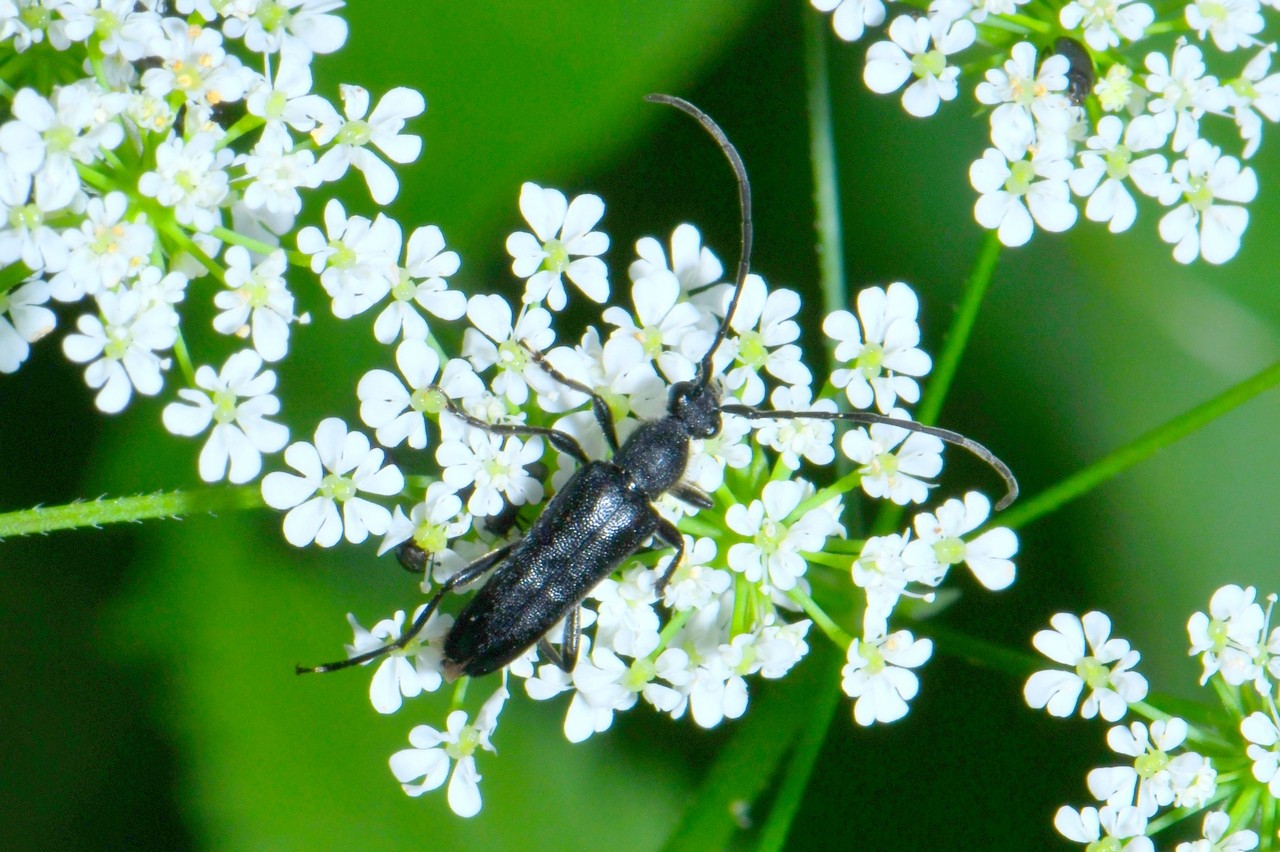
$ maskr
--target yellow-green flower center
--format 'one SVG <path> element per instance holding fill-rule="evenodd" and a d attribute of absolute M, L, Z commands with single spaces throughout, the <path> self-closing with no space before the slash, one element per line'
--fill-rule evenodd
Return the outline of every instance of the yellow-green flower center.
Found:
<path fill-rule="evenodd" d="M 552 238 L 543 244 L 542 248 L 547 255 L 541 264 L 541 269 L 559 274 L 565 271 L 570 263 L 570 259 L 568 251 L 564 244 L 556 238 Z"/>
<path fill-rule="evenodd" d="M 1021 196 L 1026 194 L 1035 178 L 1035 166 L 1029 160 L 1020 160 L 1009 165 L 1010 174 L 1005 183 L 1005 190 L 1014 195 Z"/>
<path fill-rule="evenodd" d="M 52 13 L 42 5 L 31 4 L 21 9 L 19 16 L 22 22 L 28 29 L 37 30 L 45 30 L 52 21 Z"/>
<path fill-rule="evenodd" d="M 1169 757 L 1165 752 L 1157 750 L 1147 752 L 1136 759 L 1134 766 L 1136 771 L 1141 778 L 1150 779 L 1167 768 L 1171 761 Z"/>
<path fill-rule="evenodd" d="M 265 0 L 257 8 L 255 16 L 267 32 L 272 32 L 288 21 L 288 11 L 278 3 L 273 0 Z"/>
<path fill-rule="evenodd" d="M 335 141 L 336 144 L 344 144 L 354 146 L 363 146 L 370 141 L 372 134 L 372 129 L 366 121 L 357 119 L 347 122 L 340 130 Z"/>
<path fill-rule="evenodd" d="M 1242 98 L 1252 102 L 1257 99 L 1259 94 L 1253 82 L 1243 77 L 1232 79 L 1228 84 L 1233 91 Z"/>
<path fill-rule="evenodd" d="M 869 643 L 858 641 L 858 646 L 857 653 L 867 661 L 866 665 L 863 668 L 869 676 L 875 676 L 882 672 L 886 667 L 886 663 L 879 647 Z"/>
<path fill-rule="evenodd" d="M 1088 844 L 1085 848 L 1085 852 L 1122 852 L 1124 845 L 1122 840 L 1112 837 L 1106 837 Z"/>
<path fill-rule="evenodd" d="M 340 240 L 331 240 L 328 245 L 332 252 L 327 261 L 327 266 L 332 268 L 349 269 L 355 266 L 358 257 L 357 253 Z"/>
<path fill-rule="evenodd" d="M 650 326 L 638 331 L 635 336 L 641 343 L 646 356 L 653 358 L 661 354 L 663 345 L 662 338 L 662 333 L 660 329 Z"/>
<path fill-rule="evenodd" d="M 935 557 L 941 565 L 952 565 L 960 563 L 964 559 L 966 547 L 964 541 L 957 537 L 942 538 L 934 544 Z"/>
<path fill-rule="evenodd" d="M 1076 673 L 1085 683 L 1091 689 L 1103 688 L 1109 686 L 1110 669 L 1092 656 L 1085 656 L 1076 666 Z"/>
<path fill-rule="evenodd" d="M 412 300 L 416 293 L 416 284 L 405 269 L 401 268 L 399 271 L 399 279 L 392 291 L 392 295 L 396 300 L 404 302 Z"/>
<path fill-rule="evenodd" d="M 893 478 L 899 470 L 899 461 L 892 452 L 878 453 L 867 466 L 862 469 L 864 475 L 876 476 L 881 475 L 887 478 Z"/>
<path fill-rule="evenodd" d="M 76 134 L 71 128 L 61 125 L 52 128 L 44 134 L 44 140 L 49 151 L 56 152 L 66 152 L 76 140 Z"/>
<path fill-rule="evenodd" d="M 131 338 L 126 328 L 108 328 L 108 341 L 104 347 L 104 357 L 111 360 L 121 360 L 131 345 Z"/>
<path fill-rule="evenodd" d="M 1218 653 L 1225 649 L 1228 643 L 1228 625 L 1225 621 L 1214 619 L 1210 622 L 1207 632 L 1209 637 L 1212 642 L 1212 651 Z"/>
<path fill-rule="evenodd" d="M 621 683 L 624 687 L 633 692 L 640 692 L 656 675 L 656 664 L 647 658 L 639 658 L 629 667 L 622 679 Z"/>
<path fill-rule="evenodd" d="M 94 31 L 96 36 L 100 39 L 105 39 L 119 29 L 121 23 L 119 17 L 111 11 L 104 9 L 96 9 L 90 14 L 94 21 Z"/>
<path fill-rule="evenodd" d="M 758 370 L 766 364 L 769 356 L 769 352 L 760 333 L 753 330 L 749 330 L 739 335 L 739 345 L 738 360 L 744 365 Z"/>
<path fill-rule="evenodd" d="M 91 250 L 98 255 L 114 254 L 119 248 L 118 240 L 124 236 L 124 229 L 122 225 L 117 224 L 112 226 L 96 226 L 94 230 L 94 239 L 91 245 Z"/>
<path fill-rule="evenodd" d="M 264 111 L 267 118 L 276 119 L 280 119 L 289 100 L 283 91 L 273 91 L 268 97 L 264 105 Z"/>
<path fill-rule="evenodd" d="M 480 746 L 480 733 L 474 726 L 466 725 L 461 732 L 457 743 L 444 743 L 444 751 L 456 761 L 472 755 Z"/>
<path fill-rule="evenodd" d="M 430 386 L 425 388 L 414 390 L 410 397 L 410 405 L 415 411 L 433 416 L 447 409 L 447 397 L 438 387 Z"/>
<path fill-rule="evenodd" d="M 877 378 L 883 372 L 884 352 L 883 346 L 877 343 L 866 343 L 853 366 L 867 379 Z"/>
<path fill-rule="evenodd" d="M 935 48 L 922 54 L 912 56 L 912 70 L 916 77 L 924 78 L 927 74 L 939 78 L 946 68 L 946 55 L 940 50 Z"/>
<path fill-rule="evenodd" d="M 243 287 L 244 298 L 251 307 L 255 308 L 263 306 L 267 304 L 269 297 L 269 288 L 258 280 L 254 280 Z"/>
<path fill-rule="evenodd" d="M 1192 176 L 1188 182 L 1190 189 L 1184 193 L 1186 200 L 1195 210 L 1202 212 L 1210 207 L 1214 199 L 1214 194 L 1208 183 L 1207 178 L 1202 176 Z"/>
<path fill-rule="evenodd" d="M 1207 19 L 1214 22 L 1225 22 L 1229 13 L 1226 5 L 1212 0 L 1201 0 L 1201 2 L 1197 3 L 1197 7 L 1203 16 Z"/>
<path fill-rule="evenodd" d="M 762 521 L 760 529 L 754 537 L 754 543 L 766 557 L 778 551 L 781 543 L 786 537 L 788 530 L 786 526 L 766 517 Z"/>
<path fill-rule="evenodd" d="M 227 423 L 235 420 L 236 414 L 236 404 L 237 398 L 235 394 L 228 390 L 219 390 L 214 393 L 212 397 L 214 404 L 214 419 L 220 423 Z"/>
<path fill-rule="evenodd" d="M 323 496 L 339 502 L 344 502 L 352 498 L 356 494 L 357 490 L 353 480 L 335 473 L 330 473 L 323 478 L 321 485 L 320 492 Z"/>
<path fill-rule="evenodd" d="M 506 369 L 522 372 L 528 364 L 528 357 L 524 348 L 517 342 L 508 339 L 498 345 L 499 361 Z"/>
<path fill-rule="evenodd" d="M 16 229 L 25 229 L 33 231 L 41 226 L 44 220 L 42 213 L 35 203 L 17 206 L 11 209 L 9 216 L 10 225 Z"/>
<path fill-rule="evenodd" d="M 448 539 L 445 529 L 441 526 L 427 523 L 421 526 L 414 532 L 413 541 L 417 546 L 428 553 L 438 553 L 445 549 Z"/>
<path fill-rule="evenodd" d="M 1119 145 L 1105 156 L 1107 176 L 1114 179 L 1123 179 L 1128 176 L 1132 155 L 1131 151 L 1125 145 Z"/>

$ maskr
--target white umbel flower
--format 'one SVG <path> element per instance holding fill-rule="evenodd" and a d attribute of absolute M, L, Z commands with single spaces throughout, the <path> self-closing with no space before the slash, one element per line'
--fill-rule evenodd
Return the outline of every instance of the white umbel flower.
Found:
<path fill-rule="evenodd" d="M 259 372 L 263 365 L 262 358 L 252 349 L 233 354 L 217 374 L 211 366 L 200 366 L 195 375 L 197 389 L 181 389 L 177 395 L 186 402 L 172 402 L 162 411 L 165 428 L 176 435 L 195 436 L 214 424 L 199 458 L 199 474 L 205 482 L 217 482 L 226 477 L 231 483 L 245 483 L 255 478 L 261 470 L 261 454 L 278 452 L 288 441 L 288 427 L 265 418 L 279 412 L 279 401 L 272 393 L 277 379 L 273 371 Z"/>
<path fill-rule="evenodd" d="M 390 527 L 391 511 L 358 495 L 363 492 L 381 496 L 398 494 L 404 487 L 403 475 L 394 465 L 383 465 L 384 451 L 371 448 L 366 436 L 358 432 L 348 432 L 345 422 L 337 418 L 326 418 L 316 429 L 314 443 L 298 442 L 288 446 L 284 459 L 298 474 L 274 471 L 263 478 L 262 489 L 264 501 L 273 508 L 290 510 L 284 519 L 284 536 L 291 545 L 303 547 L 313 542 L 322 547 L 334 546 L 344 535 L 352 543 L 362 543 L 370 534 L 381 535 Z"/>
<path fill-rule="evenodd" d="M 878 410 L 885 413 L 894 408 L 898 398 L 912 404 L 919 400 L 919 386 L 916 379 L 927 374 L 932 366 L 931 358 L 919 348 L 920 330 L 917 321 L 919 303 L 914 291 L 904 282 L 892 282 L 887 288 L 873 287 L 862 290 L 857 296 L 857 317 L 847 311 L 834 311 L 823 320 L 823 332 L 837 344 L 833 357 L 843 365 L 831 373 L 832 386 L 844 389 L 851 404 L 860 409 L 869 408 L 874 400 Z"/>
<path fill-rule="evenodd" d="M 1055 662 L 1071 667 L 1070 671 L 1048 670 L 1033 673 L 1024 687 L 1024 696 L 1029 706 L 1038 709 L 1045 708 L 1051 715 L 1066 718 L 1074 712 L 1082 692 L 1087 685 L 1090 691 L 1081 707 L 1081 716 L 1087 719 L 1100 714 L 1105 721 L 1118 721 L 1127 712 L 1128 704 L 1145 698 L 1148 688 L 1147 679 L 1131 670 L 1141 657 L 1125 640 L 1110 637 L 1111 621 L 1103 612 L 1088 612 L 1081 618 L 1068 613 L 1058 613 L 1049 620 L 1054 630 L 1041 630 L 1033 638 L 1034 647 Z"/>
<path fill-rule="evenodd" d="M 415 797 L 439 787 L 450 777 L 447 799 L 450 807 L 458 816 L 473 817 L 481 810 L 481 799 L 478 785 L 481 778 L 476 769 L 474 755 L 479 750 L 494 751 L 491 739 L 504 703 L 510 693 L 502 686 L 483 705 L 474 723 L 468 724 L 466 711 L 456 710 L 449 714 L 444 732 L 425 725 L 415 726 L 408 735 L 412 748 L 395 752 L 389 760 L 391 771 L 407 794 Z"/>
<path fill-rule="evenodd" d="M 915 639 L 909 631 L 902 630 L 888 635 L 872 634 L 851 643 L 847 656 L 848 662 L 842 670 L 842 688 L 846 694 L 855 699 L 853 714 L 858 725 L 869 726 L 877 722 L 890 723 L 903 718 L 908 712 L 908 702 L 918 693 L 919 679 L 911 670 L 922 665 L 932 656 L 933 642 L 928 639 Z"/>
<path fill-rule="evenodd" d="M 1159 200 L 1166 205 L 1182 202 L 1159 221 L 1159 233 L 1163 240 L 1174 245 L 1173 258 L 1186 265 L 1199 257 L 1212 264 L 1222 264 L 1236 255 L 1249 220 L 1249 212 L 1242 205 L 1255 199 L 1257 192 L 1257 178 L 1252 168 L 1243 167 L 1235 157 L 1223 156 L 1219 148 L 1202 139 L 1196 139 L 1186 150 L 1186 158 L 1174 163 L 1171 170 L 1172 183 Z"/>
<path fill-rule="evenodd" d="M 604 214 L 604 203 L 598 196 L 590 194 L 576 196 L 570 203 L 561 192 L 528 182 L 522 184 L 519 202 L 520 210 L 533 232 L 516 231 L 507 238 L 506 247 L 511 258 L 513 275 L 527 280 L 523 301 L 528 304 L 544 302 L 551 311 L 562 311 L 567 302 L 562 276 L 566 277 L 587 297 L 598 303 L 606 302 L 609 294 L 606 266 L 598 256 L 608 249 L 610 239 L 604 233 L 592 230 Z"/>
<path fill-rule="evenodd" d="M 313 114 L 320 124 L 310 133 L 317 146 L 334 145 L 317 160 L 316 167 L 326 181 L 338 180 L 352 165 L 362 173 L 373 200 L 380 205 L 389 204 L 398 194 L 399 180 L 393 169 L 373 152 L 369 146 L 377 148 L 387 158 L 398 164 L 414 162 L 421 152 L 422 142 L 419 136 L 401 133 L 407 119 L 420 115 L 425 109 L 425 100 L 419 92 L 405 87 L 394 88 L 385 94 L 366 119 L 370 100 L 368 91 L 360 86 L 345 84 L 340 86 L 345 118 L 326 102 L 316 102 Z"/>
<path fill-rule="evenodd" d="M 887 94 L 896 91 L 914 77 L 915 81 L 908 85 L 902 96 L 903 107 L 910 114 L 917 117 L 931 116 L 936 112 L 941 101 L 953 100 L 958 94 L 957 79 L 961 69 L 947 64 L 947 56 L 971 46 L 977 33 L 969 20 L 949 21 L 943 18 L 916 18 L 904 15 L 891 22 L 888 32 L 891 41 L 877 42 L 868 49 L 864 80 L 870 90 L 879 94 Z"/>

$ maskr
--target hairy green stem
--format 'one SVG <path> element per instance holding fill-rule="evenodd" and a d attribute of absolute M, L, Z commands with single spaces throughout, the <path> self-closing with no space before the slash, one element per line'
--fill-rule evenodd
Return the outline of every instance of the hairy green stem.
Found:
<path fill-rule="evenodd" d="M 1152 456 L 1159 450 L 1172 444 L 1280 383 L 1280 361 L 1211 399 L 1158 427 L 1085 468 L 1038 495 L 1001 514 L 995 524 L 1016 529 L 1042 517 L 1092 490 L 1105 481 Z"/>
<path fill-rule="evenodd" d="M 16 536 L 70 529 L 159 518 L 180 517 L 203 513 L 214 513 L 225 510 L 259 508 L 264 505 L 258 486 L 217 486 L 186 492 L 165 492 L 127 497 L 105 498 L 56 506 L 39 507 L 0 514 L 0 539 Z"/>

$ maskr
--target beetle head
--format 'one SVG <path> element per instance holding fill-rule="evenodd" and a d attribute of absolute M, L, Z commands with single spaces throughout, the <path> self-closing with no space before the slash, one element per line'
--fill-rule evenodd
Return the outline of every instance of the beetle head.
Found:
<path fill-rule="evenodd" d="M 693 438 L 711 438 L 721 431 L 721 415 L 720 410 L 721 390 L 719 384 L 713 381 L 681 381 L 673 384 L 670 389 L 668 410 L 671 417 L 679 421 L 687 434 Z"/>

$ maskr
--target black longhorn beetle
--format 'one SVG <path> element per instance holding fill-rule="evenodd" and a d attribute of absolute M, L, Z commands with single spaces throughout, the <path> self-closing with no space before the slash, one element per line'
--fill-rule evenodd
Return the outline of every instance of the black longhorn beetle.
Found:
<path fill-rule="evenodd" d="M 444 583 L 401 637 L 383 647 L 318 667 L 297 667 L 298 673 L 327 672 L 359 665 L 406 646 L 421 632 L 445 596 L 493 571 L 493 575 L 460 612 L 444 640 L 443 665 L 446 679 L 497 672 L 536 644 L 545 657 L 568 673 L 576 664 L 580 638 L 579 605 L 594 588 L 655 536 L 675 551 L 657 587 L 659 595 L 685 555 L 684 539 L 675 525 L 658 514 L 652 502 L 667 493 L 697 508 L 712 508 L 711 497 L 683 480 L 693 439 L 717 436 L 724 412 L 755 420 L 801 418 L 889 424 L 934 436 L 972 452 L 999 472 L 1009 490 L 996 509 L 1005 508 L 1017 495 L 1017 484 L 1007 466 L 981 445 L 955 432 L 867 412 L 766 411 L 739 404 L 721 404 L 721 387 L 713 378 L 713 356 L 727 335 L 749 268 L 752 234 L 750 187 L 740 156 L 718 125 L 697 107 L 674 96 L 654 94 L 645 100 L 674 106 L 696 119 L 717 143 L 731 164 L 738 184 L 741 215 L 741 252 L 733 292 L 717 333 L 692 379 L 671 385 L 666 417 L 641 423 L 623 444 L 619 442 L 610 408 L 592 389 L 557 372 L 538 351 L 528 350 L 531 357 L 551 378 L 590 397 L 593 413 L 612 452 L 610 459 L 591 460 L 573 437 L 556 429 L 518 424 L 492 424 L 469 415 L 444 396 L 445 408 L 470 426 L 500 435 L 540 435 L 581 465 L 520 538 L 476 559 Z M 559 653 L 549 643 L 547 633 L 563 620 L 564 630 Z"/>

